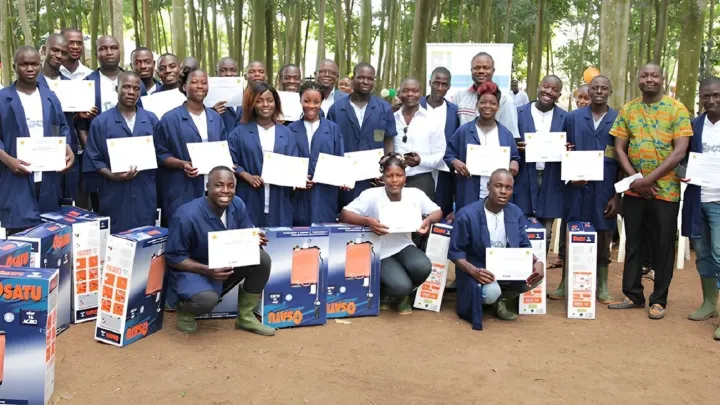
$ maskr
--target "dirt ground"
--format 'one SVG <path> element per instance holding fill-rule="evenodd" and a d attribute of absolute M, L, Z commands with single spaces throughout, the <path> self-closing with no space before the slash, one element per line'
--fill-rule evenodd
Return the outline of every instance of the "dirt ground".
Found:
<path fill-rule="evenodd" d="M 275 337 L 267 338 L 233 330 L 231 320 L 202 321 L 198 335 L 188 337 L 174 330 L 174 314 L 166 316 L 163 330 L 123 349 L 95 343 L 91 324 L 76 325 L 59 337 L 54 404 L 187 404 L 198 405 L 245 404 L 406 404 L 720 404 L 720 343 L 711 339 L 718 321 L 692 322 L 685 318 L 700 302 L 700 289 L 693 259 L 683 270 L 677 270 L 670 292 L 669 308 L 665 320 L 649 321 L 645 310 L 610 311 L 601 305 L 596 320 L 567 320 L 562 301 L 550 301 L 548 316 L 522 316 L 516 323 L 503 323 L 488 314 L 484 331 L 476 332 L 454 314 L 454 294 L 447 295 L 440 314 L 417 310 L 405 318 L 384 310 L 379 317 L 351 319 L 351 325 L 331 322 L 324 326 L 279 331 Z M 610 275 L 611 291 L 619 298 L 622 266 L 613 262 Z M 560 270 L 549 270 L 549 287 L 553 288 L 560 279 Z M 645 280 L 647 295 L 653 287 Z"/>

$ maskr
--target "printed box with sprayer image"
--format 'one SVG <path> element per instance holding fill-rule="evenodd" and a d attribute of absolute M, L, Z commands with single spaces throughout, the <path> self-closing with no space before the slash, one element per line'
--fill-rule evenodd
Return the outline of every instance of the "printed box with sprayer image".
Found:
<path fill-rule="evenodd" d="M 162 291 L 165 272 L 165 254 L 167 239 L 167 229 L 151 226 L 144 226 L 113 235 L 109 238 L 108 243 L 105 269 L 102 277 L 100 305 L 98 317 L 96 321 L 95 340 L 121 347 L 126 346 L 162 329 L 163 311 Z"/>
<path fill-rule="evenodd" d="M 567 317 L 577 319 L 595 319 L 596 304 L 597 250 L 597 232 L 590 222 L 567 222 L 566 254 L 567 272 L 566 282 L 567 310 Z"/>
<path fill-rule="evenodd" d="M 546 296 L 547 278 L 547 273 L 546 276 L 538 286 L 532 290 L 522 294 L 519 297 L 519 314 L 525 315 L 546 314 L 547 300 Z M 546 231 L 540 222 L 536 218 L 532 217 L 527 219 L 526 227 L 526 231 L 531 244 L 533 253 L 536 258 L 544 264 L 545 269 L 547 268 L 546 257 Z"/>
<path fill-rule="evenodd" d="M 0 312 L 2 316 L 0 323 L 0 404 L 27 405 L 45 405 L 50 403 L 54 388 L 55 372 L 55 344 L 57 333 L 57 310 L 59 275 L 58 269 L 44 269 L 24 267 L 0 267 Z"/>
<path fill-rule="evenodd" d="M 329 233 L 326 227 L 310 227 L 308 228 L 272 228 L 264 229 L 268 242 L 265 248 L 272 261 L 272 268 L 268 282 L 264 290 L 261 305 L 262 322 L 270 327 L 281 328 L 326 324 L 328 256 L 329 248 Z"/>
<path fill-rule="evenodd" d="M 443 295 L 447 278 L 449 265 L 448 254 L 452 230 L 452 226 L 447 224 L 434 224 L 431 229 L 427 242 L 426 253 L 432 264 L 432 271 L 426 280 L 418 289 L 415 296 L 414 305 L 415 308 L 439 312 L 441 307 Z"/>

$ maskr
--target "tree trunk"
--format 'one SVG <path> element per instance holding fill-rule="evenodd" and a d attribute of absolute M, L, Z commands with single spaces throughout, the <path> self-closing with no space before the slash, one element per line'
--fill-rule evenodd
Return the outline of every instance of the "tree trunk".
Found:
<path fill-rule="evenodd" d="M 216 63 L 220 56 L 218 35 L 217 14 L 217 0 L 211 0 L 212 24 L 212 32 L 213 52 L 212 59 L 208 62 L 212 63 Z"/>
<path fill-rule="evenodd" d="M 206 0 L 200 0 L 200 13 L 199 17 L 198 30 L 196 33 L 196 43 L 198 47 L 198 50 L 195 56 L 200 66 L 205 66 L 204 70 L 208 69 L 207 68 L 207 63 L 206 46 L 208 50 L 211 45 L 211 37 L 205 37 L 206 19 L 206 15 L 207 5 Z M 207 38 L 207 45 L 205 38 Z"/>
<path fill-rule="evenodd" d="M 266 30 L 265 47 L 266 45 L 265 54 L 265 59 L 266 73 L 269 79 L 273 77 L 274 69 L 273 59 L 274 55 L 273 49 L 274 43 L 274 38 L 275 12 L 274 1 L 270 1 L 266 2 L 265 7 Z"/>
<path fill-rule="evenodd" d="M 370 39 L 372 34 L 372 0 L 361 0 L 361 12 L 359 36 L 360 34 L 358 55 L 359 61 L 370 63 L 371 51 Z"/>
<path fill-rule="evenodd" d="M 527 65 L 526 70 L 528 77 L 527 83 L 529 86 L 529 77 L 532 71 L 533 53 L 534 53 L 533 48 L 533 31 L 529 30 L 528 29 L 527 46 Z M 530 98 L 529 88 L 527 88 L 528 94 Z M 533 94 L 532 97 L 536 97 Z"/>
<path fill-rule="evenodd" d="M 2 84 L 7 87 L 11 82 L 11 53 L 9 44 L 10 40 L 8 33 L 10 31 L 9 12 L 9 0 L 0 0 L 0 60 L 2 60 Z"/>
<path fill-rule="evenodd" d="M 156 23 L 158 23 L 160 32 L 162 35 L 165 53 L 169 53 L 168 44 L 169 42 L 167 38 L 167 35 L 164 23 L 164 18 L 158 18 L 158 16 L 156 16 Z M 158 44 L 160 44 L 160 34 L 158 37 Z M 172 35 L 172 26 L 171 28 L 171 37 Z M 170 19 L 170 24 L 172 21 L 172 19 Z"/>
<path fill-rule="evenodd" d="M 99 19 L 101 12 L 101 0 L 94 0 L 91 12 L 90 32 L 91 38 L 91 60 L 90 67 L 93 69 L 97 69 L 96 46 L 96 42 L 98 37 L 99 25 Z"/>
<path fill-rule="evenodd" d="M 195 0 L 187 0 L 188 7 L 187 12 L 188 12 L 189 26 L 189 48 L 191 53 L 192 54 L 188 56 L 193 56 L 197 58 L 201 58 L 197 41 L 197 25 L 195 3 L 194 5 Z"/>
<path fill-rule="evenodd" d="M 424 86 L 425 82 L 424 77 L 424 73 L 426 61 L 425 59 L 427 39 L 429 28 L 427 21 L 427 15 L 430 11 L 432 0 L 416 0 L 415 5 L 416 9 L 414 17 L 413 29 L 411 47 L 410 76 L 417 79 L 421 85 L 422 94 L 424 94 Z"/>
<path fill-rule="evenodd" d="M 533 47 L 531 52 L 533 52 L 532 61 L 532 69 L 528 75 L 527 89 L 527 93 L 533 100 L 536 96 L 541 73 L 542 63 L 543 39 L 543 32 L 545 5 L 547 0 L 537 0 L 537 10 Z"/>
<path fill-rule="evenodd" d="M 56 20 L 54 10 L 54 1 L 52 0 L 44 0 L 44 2 L 46 10 L 46 18 L 49 32 L 53 32 L 55 28 L 55 24 Z"/>
<path fill-rule="evenodd" d="M 510 23 L 511 19 L 510 19 L 512 11 L 512 0 L 508 0 L 505 23 L 504 28 L 503 42 L 505 43 L 509 43 L 510 31 Z"/>
<path fill-rule="evenodd" d="M 684 104 L 688 108 L 691 118 L 695 116 L 695 107 L 696 93 L 698 82 L 698 67 L 700 63 L 700 50 L 704 33 L 704 22 L 707 0 L 683 0 L 683 28 L 680 32 L 679 49 L 684 50 L 678 54 L 678 70 L 676 98 Z"/>
<path fill-rule="evenodd" d="M 138 0 L 131 0 L 133 9 L 133 24 L 134 34 L 135 46 L 136 48 L 140 46 L 140 29 L 139 25 L 140 15 L 139 17 L 138 3 L 137 5 Z"/>
<path fill-rule="evenodd" d="M 303 11 L 303 6 L 302 2 L 298 2 L 297 15 L 296 14 L 294 29 L 295 27 L 294 39 L 295 37 L 294 54 L 293 59 L 291 59 L 294 64 L 298 65 L 300 64 L 302 48 L 302 33 Z M 290 63 L 289 61 L 286 62 Z"/>
<path fill-rule="evenodd" d="M 387 54 L 384 61 L 384 65 L 382 70 L 383 74 L 380 88 L 387 88 L 389 82 L 392 75 L 393 60 L 396 54 L 396 48 L 395 46 L 397 34 L 397 26 L 398 22 L 397 15 L 397 6 L 398 0 L 388 0 L 388 43 Z"/>
<path fill-rule="evenodd" d="M 335 3 L 335 54 L 335 61 L 338 66 L 340 78 L 345 76 L 348 70 L 346 65 L 344 44 L 345 46 L 344 35 L 345 30 L 344 25 L 344 18 L 342 1 L 336 0 Z"/>
<path fill-rule="evenodd" d="M 545 28 L 544 26 L 546 33 L 546 76 L 550 75 L 552 62 L 551 43 L 551 28 L 550 26 L 546 26 Z M 552 68 L 554 74 L 554 67 L 553 69 Z"/>
<path fill-rule="evenodd" d="M 647 8 L 646 4 L 641 13 L 640 40 L 637 57 L 638 65 L 643 64 L 647 62 L 646 49 L 647 51 L 647 42 L 650 35 L 649 29 L 651 12 Z M 631 70 L 631 74 L 633 73 Z"/>
<path fill-rule="evenodd" d="M 656 32 L 655 44 L 653 58 L 653 63 L 660 64 L 662 50 L 666 40 L 667 32 L 668 8 L 669 4 L 669 0 L 659 0 L 659 6 L 657 15 Z"/>
<path fill-rule="evenodd" d="M 703 63 L 703 78 L 709 76 L 712 71 L 712 64 L 710 58 L 714 45 L 713 37 L 714 27 L 715 10 L 716 0 L 711 0 L 709 7 L 709 13 L 707 37 L 706 42 L 705 53 Z"/>
<path fill-rule="evenodd" d="M 463 38 L 464 24 L 463 17 L 465 5 L 465 0 L 460 0 L 458 11 L 457 23 L 456 38 L 457 42 L 463 42 Z"/>
<path fill-rule="evenodd" d="M 312 13 L 311 11 L 308 11 L 308 16 L 306 22 L 305 30 L 304 43 L 302 53 L 302 57 L 299 66 L 301 67 L 301 71 L 305 69 L 306 64 L 307 46 L 308 41 L 309 37 L 309 33 L 311 21 Z"/>
<path fill-rule="evenodd" d="M 609 101 L 610 106 L 618 109 L 626 102 L 627 55 L 628 51 L 628 34 L 631 0 L 602 0 L 602 10 L 601 25 L 602 41 L 600 45 L 600 71 L 611 80 L 614 86 L 613 93 Z"/>
<path fill-rule="evenodd" d="M 442 39 L 443 34 L 442 27 L 442 23 L 441 23 L 443 12 L 448 2 L 444 1 L 437 6 L 435 26 L 435 34 L 434 41 L 440 43 L 438 42 L 443 42 Z"/>
<path fill-rule="evenodd" d="M 252 37 L 250 53 L 250 61 L 261 61 L 265 60 L 265 55 L 266 51 L 265 46 L 265 41 L 266 37 L 265 32 L 265 0 L 252 0 L 252 25 L 251 27 Z"/>
<path fill-rule="evenodd" d="M 491 25 L 492 17 L 492 0 L 481 0 L 480 11 L 480 15 L 481 27 L 480 25 L 481 33 L 481 37 L 480 39 L 482 43 L 487 43 L 491 42 L 492 29 Z"/>
<path fill-rule="evenodd" d="M 351 17 L 353 12 L 354 6 L 354 0 L 345 0 L 345 10 L 346 14 L 345 29 L 346 29 L 344 38 L 345 40 L 345 48 L 346 66 L 349 72 L 353 69 L 352 56 L 352 44 L 358 42 L 353 42 L 352 34 L 353 32 L 353 26 Z"/>
<path fill-rule="evenodd" d="M 383 64 L 383 59 L 385 55 L 386 30 L 385 25 L 386 17 L 388 14 L 388 0 L 382 0 L 381 13 L 381 18 L 379 34 L 379 53 L 377 66 L 376 71 L 376 75 L 378 78 L 382 78 Z"/>
<path fill-rule="evenodd" d="M 294 47 L 296 43 L 295 36 L 296 29 L 295 28 L 295 24 L 299 18 L 297 14 L 298 5 L 297 3 L 293 4 L 288 2 L 285 6 L 285 47 L 284 57 L 282 63 L 283 65 L 291 62 L 294 54 Z"/>
<path fill-rule="evenodd" d="M 316 62 L 315 67 L 319 66 L 320 62 L 326 57 L 325 50 L 325 18 L 326 0 L 318 0 L 317 10 L 318 16 L 318 49 Z"/>
<path fill-rule="evenodd" d="M 40 16 L 40 0 L 35 0 L 35 23 L 39 25 L 41 21 Z M 40 42 L 40 29 L 36 29 L 35 31 L 34 42 L 37 44 L 41 43 Z"/>
<path fill-rule="evenodd" d="M 172 0 L 172 42 L 174 54 L 182 61 L 186 56 L 185 25 L 185 4 L 184 0 Z"/>
<path fill-rule="evenodd" d="M 152 46 L 153 42 L 153 26 L 151 16 L 150 0 L 142 0 L 142 12 L 144 24 L 144 42 L 146 46 Z M 157 49 L 159 52 L 159 46 Z M 159 32 L 158 37 L 159 39 Z"/>
<path fill-rule="evenodd" d="M 587 3 L 586 18 L 585 18 L 583 34 L 580 50 L 580 57 L 577 74 L 576 73 L 575 77 L 583 78 L 583 73 L 585 69 L 585 58 L 586 54 L 590 20 L 593 13 L 593 4 L 594 0 L 588 0 Z M 571 81 L 571 85 L 575 85 L 575 81 Z"/>
<path fill-rule="evenodd" d="M 119 41 L 120 45 L 120 61 L 124 61 L 123 54 L 124 56 L 123 47 L 123 37 L 124 39 L 123 30 L 123 0 L 112 0 L 111 3 L 114 11 L 112 14 L 112 35 Z"/>
<path fill-rule="evenodd" d="M 33 42 L 33 38 L 27 13 L 26 2 L 25 0 L 17 0 L 18 14 L 19 19 L 24 39 L 24 45 L 28 45 L 32 46 Z"/>
<path fill-rule="evenodd" d="M 234 56 L 240 66 L 243 67 L 244 65 L 244 56 L 243 52 L 244 48 L 243 35 L 243 15 L 242 13 L 244 4 L 243 0 L 234 0 L 234 38 L 235 52 Z"/>

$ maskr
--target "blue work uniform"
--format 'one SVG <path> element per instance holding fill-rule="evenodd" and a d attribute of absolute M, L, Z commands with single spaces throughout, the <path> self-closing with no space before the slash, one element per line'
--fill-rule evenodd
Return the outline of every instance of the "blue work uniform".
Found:
<path fill-rule="evenodd" d="M 40 214 L 59 210 L 62 196 L 62 173 L 54 172 L 43 172 L 38 192 L 32 173 L 28 175 L 14 175 L 8 167 L 0 162 L 0 223 L 4 228 L 28 228 L 40 224 Z M 0 90 L 0 148 L 13 158 L 17 158 L 17 138 L 26 138 L 30 136 L 24 109 L 14 84 Z M 62 137 L 69 144 L 69 129 L 59 101 L 53 92 L 43 86 L 38 86 L 42 104 L 44 137 Z"/>
<path fill-rule="evenodd" d="M 513 202 L 520 207 L 526 216 L 534 216 L 538 218 L 563 218 L 563 195 L 564 183 L 561 179 L 561 162 L 547 162 L 543 171 L 542 186 L 538 186 L 538 173 L 535 162 L 526 163 L 522 152 L 518 173 L 515 179 Z M 532 102 L 517 108 L 518 118 L 518 127 L 521 141 L 525 142 L 525 134 L 537 132 L 531 112 Z M 559 107 L 554 106 L 550 132 L 562 132 L 563 130 L 565 116 L 567 112 Z"/>
<path fill-rule="evenodd" d="M 236 107 L 226 107 L 225 112 L 220 115 L 223 121 L 226 131 L 228 134 L 234 130 L 240 124 L 240 120 L 242 117 L 242 106 Z"/>
<path fill-rule="evenodd" d="M 454 262 L 463 258 L 477 268 L 486 268 L 486 249 L 492 247 L 484 206 L 485 199 L 471 203 L 457 212 L 451 237 L 448 258 Z M 456 271 L 457 293 L 456 310 L 459 317 L 472 323 L 473 330 L 482 330 L 482 291 L 483 285 L 462 270 Z M 511 203 L 503 208 L 505 229 L 507 240 L 507 248 L 530 248 L 531 244 L 529 240 L 525 229 L 527 220 L 519 207 Z"/>
<path fill-rule="evenodd" d="M 329 110 L 327 118 L 339 126 L 343 137 L 345 153 L 379 149 L 384 149 L 384 142 L 386 138 L 394 138 L 397 134 L 396 125 L 394 115 L 390 104 L 375 96 L 371 96 L 365 110 L 362 127 L 351 104 L 350 97 L 342 97 L 336 100 Z M 357 181 L 353 190 L 341 193 L 341 207 L 346 206 L 365 190 L 372 187 L 371 180 Z M 378 178 L 380 173 L 378 168 Z"/>
<path fill-rule="evenodd" d="M 456 186 L 455 181 L 454 170 L 449 166 L 450 172 L 439 171 L 437 181 L 435 197 L 435 203 L 442 209 L 444 217 L 453 212 L 453 206 L 455 190 Z M 446 121 L 444 127 L 444 131 L 446 139 L 446 143 L 449 144 L 452 137 L 460 125 L 458 114 L 458 106 L 445 100 L 447 110 Z M 425 96 L 420 99 L 420 105 L 427 110 L 427 99 Z"/>
<path fill-rule="evenodd" d="M 701 209 L 701 187 L 693 184 L 687 184 L 683 199 L 682 216 L 682 223 L 681 234 L 692 239 L 697 239 L 701 237 L 703 225 Z M 692 125 L 693 131 L 693 135 L 690 139 L 690 143 L 688 148 L 688 152 L 703 153 L 703 141 L 702 141 L 704 125 L 708 113 L 704 113 L 693 120 Z"/>
<path fill-rule="evenodd" d="M 98 171 L 103 168 L 111 170 L 110 161 L 106 140 L 131 137 L 151 136 L 158 121 L 157 117 L 153 113 L 137 107 L 134 127 L 131 131 L 120 111 L 114 107 L 94 119 L 91 125 L 84 155 L 84 169 L 87 177 L 96 177 L 99 196 L 99 213 L 111 217 L 111 229 L 113 233 L 121 232 L 138 227 L 154 225 L 157 205 L 156 186 L 156 170 L 146 170 L 138 172 L 136 177 L 129 181 L 114 182 L 101 175 Z"/>
<path fill-rule="evenodd" d="M 212 210 L 209 203 L 204 196 L 193 200 L 178 208 L 177 215 L 173 216 L 170 222 L 168 234 L 167 249 L 165 253 L 167 262 L 171 266 L 168 275 L 168 282 L 170 290 L 168 296 L 168 305 L 174 306 L 178 299 L 184 301 L 203 291 L 213 291 L 222 296 L 223 281 L 213 279 L 194 273 L 180 271 L 172 269 L 172 265 L 180 263 L 188 258 L 207 265 L 209 260 L 208 247 L 208 232 L 253 228 L 254 226 L 248 215 L 245 204 L 240 198 L 234 197 L 231 203 L 226 210 L 226 227 L 222 221 Z"/>
<path fill-rule="evenodd" d="M 314 223 L 328 223 L 335 222 L 339 213 L 338 198 L 340 189 L 336 186 L 315 183 L 311 190 L 296 190 L 293 195 L 294 215 L 293 226 L 308 226 Z M 342 136 L 340 129 L 336 124 L 324 118 L 320 118 L 320 123 L 315 133 L 311 136 L 312 140 L 310 145 L 303 119 L 289 125 L 298 146 L 300 156 L 309 158 L 308 174 L 313 178 L 316 165 L 320 153 L 338 156 L 344 156 L 344 148 Z"/>
<path fill-rule="evenodd" d="M 265 185 L 255 188 L 244 181 L 239 180 L 236 187 L 236 195 L 244 201 L 247 207 L 248 214 L 253 223 L 262 227 L 292 226 L 293 220 L 292 188 L 272 185 L 269 186 L 269 211 L 265 214 Z M 230 152 L 238 175 L 244 172 L 258 176 L 262 174 L 264 156 L 259 136 L 258 127 L 254 120 L 236 127 L 228 137 Z M 296 140 L 291 132 L 287 127 L 280 124 L 275 124 L 275 136 L 273 152 L 289 156 L 299 157 L 299 152 Z"/>
<path fill-rule="evenodd" d="M 618 168 L 614 152 L 614 138 L 608 134 L 619 112 L 611 108 L 602 119 L 597 129 L 595 129 L 591 108 L 587 106 L 567 114 L 565 120 L 565 130 L 568 142 L 573 145 L 575 151 L 598 151 L 604 153 L 604 164 L 603 181 L 592 181 L 581 187 L 576 187 L 570 184 L 565 185 L 564 204 L 565 213 L 563 217 L 567 222 L 576 221 L 583 221 L 592 223 L 597 231 L 613 231 L 616 226 L 616 218 L 605 218 L 604 212 L 608 202 L 616 194 L 614 186 L 616 180 Z"/>
<path fill-rule="evenodd" d="M 480 145 L 481 144 L 475 119 L 463 125 L 455 132 L 447 146 L 444 161 L 448 167 L 452 167 L 452 163 L 456 158 L 465 163 L 467 159 L 467 145 L 470 144 Z M 455 203 L 457 211 L 465 206 L 480 200 L 481 176 L 473 176 L 469 177 L 461 176 L 456 176 Z M 508 129 L 498 122 L 497 125 L 499 142 L 502 147 L 510 147 L 510 161 L 519 161 L 520 157 L 517 146 L 512 134 Z"/>
<path fill-rule="evenodd" d="M 187 162 L 191 161 L 186 143 L 203 142 L 198 129 L 184 104 L 166 113 L 159 122 L 155 129 L 154 140 L 159 166 L 157 181 L 160 186 L 161 205 L 163 212 L 163 216 L 169 220 L 176 209 L 186 203 L 203 196 L 205 192 L 204 176 L 200 175 L 194 178 L 187 177 L 183 169 L 172 169 L 164 165 L 168 158 L 173 157 Z M 207 142 L 227 141 L 227 135 L 221 118 L 212 108 L 205 108 L 207 124 Z"/>

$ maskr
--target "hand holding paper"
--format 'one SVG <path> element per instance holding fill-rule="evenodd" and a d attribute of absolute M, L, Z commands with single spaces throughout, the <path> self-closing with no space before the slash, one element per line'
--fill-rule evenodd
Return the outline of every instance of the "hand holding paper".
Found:
<path fill-rule="evenodd" d="M 688 164 L 685 177 L 689 179 L 689 183 L 703 187 L 720 188 L 720 159 L 715 158 L 708 154 L 690 152 L 688 158 Z"/>
<path fill-rule="evenodd" d="M 193 167 L 198 170 L 198 174 L 203 175 L 208 174 L 214 168 L 218 166 L 224 166 L 232 170 L 234 165 L 229 151 L 229 147 L 226 141 L 218 141 L 216 142 L 202 142 L 188 143 L 187 146 Z"/>
<path fill-rule="evenodd" d="M 157 169 L 157 161 L 153 138 L 150 134 L 149 136 L 106 139 L 111 169 L 112 173 L 121 173 L 133 170 L 140 171 Z"/>
<path fill-rule="evenodd" d="M 259 230 L 255 228 L 249 229 L 241 229 L 213 232 L 208 232 L 208 265 L 210 269 L 232 268 L 256 265 L 260 264 L 260 234 Z"/>
<path fill-rule="evenodd" d="M 272 185 L 299 188 L 306 188 L 309 159 L 278 154 L 271 152 L 265 152 L 264 156 L 262 172 L 262 178 L 265 183 Z"/>
<path fill-rule="evenodd" d="M 64 170 L 66 165 L 66 142 L 65 138 L 59 137 L 22 137 L 17 139 L 17 159 L 28 164 L 27 170 L 37 172 L 47 172 L 54 171 L 59 172 Z"/>
<path fill-rule="evenodd" d="M 372 150 L 345 153 L 345 156 L 351 160 L 352 170 L 355 181 L 359 181 L 378 178 L 381 174 L 379 170 L 379 160 L 383 157 L 384 153 L 383 149 L 376 149 Z"/>
<path fill-rule="evenodd" d="M 495 147 L 471 144 L 467 144 L 467 154 L 466 165 L 471 175 L 476 176 L 490 176 L 496 169 L 508 169 L 510 161 L 510 147 Z"/>
<path fill-rule="evenodd" d="M 615 190 L 617 194 L 623 193 L 629 190 L 631 185 L 634 180 L 643 178 L 643 177 L 641 173 L 637 173 L 633 175 L 628 177 L 627 177 L 620 181 L 616 183 L 615 184 Z"/>
<path fill-rule="evenodd" d="M 496 280 L 521 281 L 525 281 L 529 278 L 533 271 L 533 256 L 531 248 L 491 248 L 486 250 L 486 268 L 494 275 Z"/>
<path fill-rule="evenodd" d="M 61 104 L 63 112 L 89 112 L 95 105 L 95 82 L 83 80 L 58 80 L 56 81 L 48 80 L 48 86 L 54 92 Z"/>
<path fill-rule="evenodd" d="M 388 233 L 404 233 L 415 232 L 422 227 L 423 222 L 421 210 L 419 204 L 415 203 L 400 201 L 395 202 L 389 202 L 381 204 L 379 208 L 379 221 L 388 228 Z"/>
<path fill-rule="evenodd" d="M 525 137 L 525 162 L 561 162 L 563 153 L 567 150 L 566 141 L 566 132 L 547 132 L 543 133 L 539 132 L 537 133 L 527 133 Z"/>
<path fill-rule="evenodd" d="M 315 169 L 312 181 L 315 183 L 326 184 L 341 187 L 354 188 L 355 184 L 355 180 L 352 175 L 352 163 L 350 159 L 344 156 L 337 156 L 323 153 L 319 153 L 318 160 Z"/>
<path fill-rule="evenodd" d="M 563 153 L 561 169 L 561 180 L 566 181 L 602 181 L 604 176 L 604 155 L 603 151 L 568 151 Z"/>

